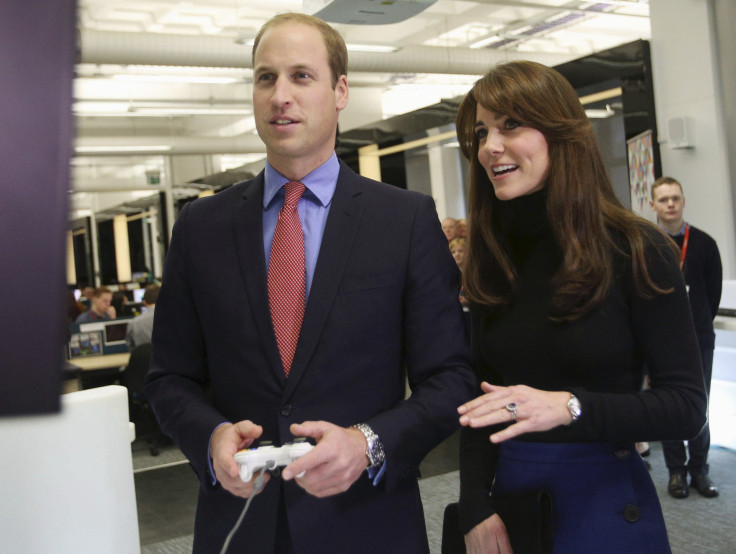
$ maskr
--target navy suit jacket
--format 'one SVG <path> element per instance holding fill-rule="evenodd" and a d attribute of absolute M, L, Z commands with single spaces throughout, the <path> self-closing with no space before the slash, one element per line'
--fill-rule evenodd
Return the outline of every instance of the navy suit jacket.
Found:
<path fill-rule="evenodd" d="M 253 503 L 233 543 L 233 551 L 272 552 L 279 499 L 284 501 L 295 552 L 428 552 L 427 539 L 417 480 L 419 462 L 431 449 L 458 428 L 457 406 L 474 396 L 476 381 L 470 365 L 461 308 L 458 299 L 459 276 L 431 198 L 361 177 L 342 164 L 326 226 L 290 377 L 284 376 L 269 309 L 262 229 L 264 174 L 184 207 L 175 225 L 155 314 L 152 361 L 145 390 L 162 426 L 189 459 L 201 482 L 195 529 L 195 552 L 218 551 L 246 502 L 211 483 L 206 456 L 211 433 L 222 421 L 250 420 L 264 427 L 262 439 L 277 445 L 292 441 L 291 423 L 320 419 L 342 426 L 367 422 L 382 440 L 386 453 L 386 474 L 377 487 L 364 475 L 346 492 L 323 500 L 311 496 L 293 483 L 273 478 Z M 405 400 L 405 377 L 413 393 Z"/>

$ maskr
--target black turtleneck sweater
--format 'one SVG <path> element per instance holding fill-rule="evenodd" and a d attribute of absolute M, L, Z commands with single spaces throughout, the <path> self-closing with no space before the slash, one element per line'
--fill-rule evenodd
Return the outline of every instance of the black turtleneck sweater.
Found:
<path fill-rule="evenodd" d="M 502 309 L 471 305 L 471 337 L 476 373 L 480 379 L 503 385 L 523 384 L 546 391 L 570 391 L 580 399 L 583 413 L 577 422 L 545 432 L 522 435 L 517 440 L 544 442 L 637 441 L 693 438 L 705 422 L 706 402 L 698 347 L 679 263 L 666 244 L 667 238 L 655 229 L 648 231 L 646 248 L 649 273 L 660 286 L 674 287 L 674 292 L 645 300 L 635 293 L 630 256 L 614 252 L 614 282 L 603 303 L 573 322 L 554 322 L 549 319 L 552 291 L 551 278 L 560 266 L 561 253 L 546 217 L 546 195 L 543 191 L 499 204 L 498 215 L 518 276 L 517 288 L 510 303 Z M 461 481 L 460 517 L 464 534 L 495 512 L 489 493 L 494 477 L 498 446 L 489 442 L 490 428 L 476 430 L 464 428 L 461 435 L 460 473 Z M 613 241 L 629 253 L 626 238 L 612 230 Z M 645 363 L 651 379 L 651 390 L 641 391 Z"/>

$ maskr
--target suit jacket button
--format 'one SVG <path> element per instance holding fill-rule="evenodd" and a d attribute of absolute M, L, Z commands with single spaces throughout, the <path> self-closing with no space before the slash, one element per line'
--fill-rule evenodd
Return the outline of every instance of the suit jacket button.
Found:
<path fill-rule="evenodd" d="M 291 414 L 292 408 L 293 407 L 289 404 L 285 404 L 287 405 L 282 406 L 280 412 L 282 416 L 287 417 Z"/>
<path fill-rule="evenodd" d="M 628 522 L 633 523 L 639 520 L 640 514 L 640 510 L 638 506 L 634 504 L 626 504 L 624 511 L 624 519 Z"/>

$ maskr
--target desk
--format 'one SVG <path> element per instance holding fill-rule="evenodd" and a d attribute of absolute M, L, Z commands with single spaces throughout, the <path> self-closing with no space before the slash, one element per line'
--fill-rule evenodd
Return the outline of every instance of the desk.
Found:
<path fill-rule="evenodd" d="M 84 371 L 98 370 L 115 368 L 127 366 L 130 356 L 130 352 L 124 352 L 122 353 L 110 354 L 106 355 L 82 357 L 69 360 L 71 364 L 78 367 Z"/>
<path fill-rule="evenodd" d="M 127 365 L 130 357 L 129 351 L 120 353 L 97 356 L 92 356 L 76 358 L 69 360 L 70 364 L 77 367 L 81 370 L 78 375 L 78 379 L 73 382 L 67 382 L 64 387 L 65 392 L 72 392 L 76 390 L 93 388 L 117 383 L 124 384 L 122 373 Z"/>

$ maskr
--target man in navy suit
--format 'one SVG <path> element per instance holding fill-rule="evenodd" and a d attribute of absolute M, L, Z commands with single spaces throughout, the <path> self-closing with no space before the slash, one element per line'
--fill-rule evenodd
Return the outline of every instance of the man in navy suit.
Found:
<path fill-rule="evenodd" d="M 257 494 L 232 543 L 231 552 L 268 553 L 396 552 L 427 553 L 428 545 L 417 479 L 419 461 L 457 428 L 457 406 L 473 397 L 475 390 L 458 296 L 460 274 L 448 250 L 432 198 L 360 177 L 337 159 L 334 149 L 338 115 L 348 102 L 347 53 L 342 37 L 321 20 L 301 14 L 282 14 L 264 24 L 253 45 L 253 101 L 258 133 L 267 146 L 267 166 L 258 177 L 184 206 L 175 226 L 155 315 L 151 369 L 145 390 L 162 426 L 189 459 L 201 482 L 194 535 L 194 552 L 218 552 L 250 496 Z M 295 352 L 287 377 L 274 330 L 268 285 L 272 246 L 287 182 L 299 181 L 307 188 L 297 205 L 304 241 L 305 307 Z M 307 437 L 316 447 L 284 469 L 280 478 L 271 478 L 260 492 L 254 490 L 254 480 L 241 482 L 233 455 L 239 450 L 267 440 L 278 446 L 299 437 Z M 405 399 L 406 378 L 412 394 Z"/>

